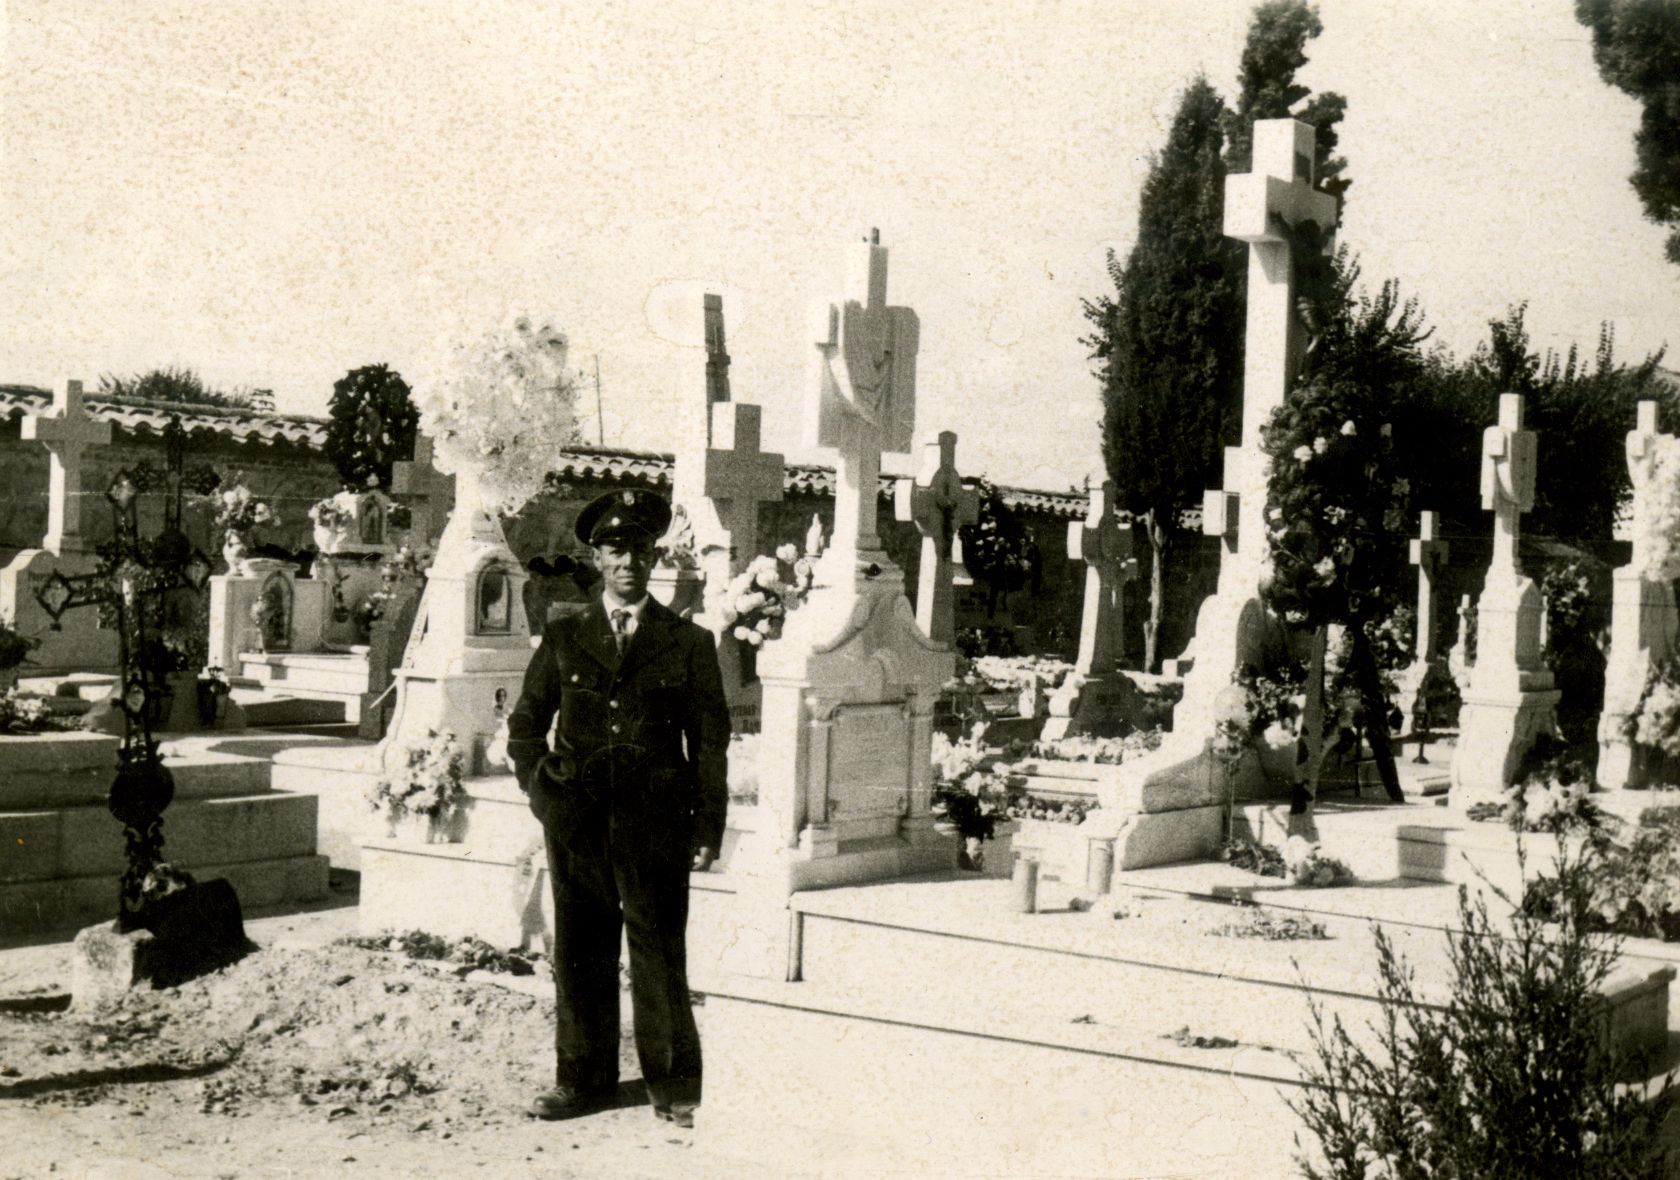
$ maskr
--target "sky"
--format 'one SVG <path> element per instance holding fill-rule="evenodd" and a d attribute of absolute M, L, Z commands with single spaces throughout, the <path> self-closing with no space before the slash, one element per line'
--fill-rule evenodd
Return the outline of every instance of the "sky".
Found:
<path fill-rule="evenodd" d="M 1032 0 L 568 3 L 6 0 L 0 204 L 0 383 L 38 384 L 184 364 L 218 386 L 272 387 L 282 411 L 321 413 L 337 377 L 376 361 L 418 376 L 446 346 L 526 310 L 564 325 L 588 379 L 586 432 L 612 445 L 669 450 L 702 420 L 704 358 L 697 329 L 669 311 L 674 297 L 724 291 L 735 400 L 762 404 L 766 445 L 797 455 L 814 354 L 809 307 L 841 295 L 843 246 L 878 226 L 891 253 L 889 299 L 919 314 L 918 429 L 959 432 L 958 467 L 1006 482 L 1064 488 L 1099 470 L 1099 404 L 1080 301 L 1110 289 L 1105 255 L 1131 247 L 1139 187 L 1187 80 L 1199 72 L 1231 95 L 1251 0 Z M 1679 269 L 1662 262 L 1662 231 L 1644 220 L 1628 184 L 1639 107 L 1599 81 L 1570 0 L 1322 0 L 1323 32 L 1300 79 L 1349 98 L 1340 144 L 1352 179 L 1342 232 L 1373 284 L 1391 276 L 1420 301 L 1440 343 L 1466 354 L 1509 303 L 1525 299 L 1539 345 L 1591 349 L 1605 320 L 1630 358 L 1670 341 Z M 594 419 L 592 377 L 598 361 L 603 415 Z"/>

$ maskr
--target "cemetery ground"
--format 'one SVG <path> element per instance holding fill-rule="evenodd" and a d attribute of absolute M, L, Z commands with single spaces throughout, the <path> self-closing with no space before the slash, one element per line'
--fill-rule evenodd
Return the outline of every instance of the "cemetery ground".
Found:
<path fill-rule="evenodd" d="M 600 1176 L 650 1177 L 754 1174 L 694 1148 L 694 1134 L 655 1120 L 642 1098 L 627 1025 L 620 1107 L 568 1123 L 538 1123 L 523 1112 L 533 1095 L 552 1081 L 553 994 L 544 963 L 529 975 L 496 974 L 341 942 L 356 933 L 354 875 L 335 875 L 334 897 L 303 912 L 251 918 L 246 933 L 259 948 L 228 968 L 166 990 L 137 989 L 116 1006 L 88 1013 L 69 1008 L 70 943 L 60 940 L 0 948 L 0 1178 L 102 1177 L 108 1180 L 230 1180 L 235 1177 Z"/>

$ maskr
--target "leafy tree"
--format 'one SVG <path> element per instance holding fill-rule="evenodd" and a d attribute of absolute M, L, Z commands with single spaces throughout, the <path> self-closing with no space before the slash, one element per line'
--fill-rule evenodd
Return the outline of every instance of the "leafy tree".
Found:
<path fill-rule="evenodd" d="M 328 411 L 329 420 L 325 449 L 347 487 L 390 487 L 393 463 L 411 457 L 420 419 L 407 384 L 396 372 L 382 363 L 353 370 L 335 383 Z"/>
<path fill-rule="evenodd" d="M 1205 79 L 1196 78 L 1182 98 L 1164 149 L 1155 159 L 1141 195 L 1138 238 L 1123 267 L 1111 251 L 1108 264 L 1117 294 L 1085 301 L 1085 314 L 1098 330 L 1088 341 L 1102 377 L 1104 460 L 1125 508 L 1143 524 L 1152 548 L 1149 618 L 1145 625 L 1145 669 L 1155 667 L 1164 590 L 1164 570 L 1176 517 L 1219 479 L 1222 438 L 1233 432 L 1240 416 L 1241 245 L 1223 236 L 1223 136 L 1226 105 Z"/>
<path fill-rule="evenodd" d="M 1680 265 L 1680 7 L 1671 0 L 1575 0 L 1576 19 L 1592 31 L 1594 60 L 1604 81 L 1638 100 L 1644 108 L 1636 137 L 1637 167 L 1629 179 L 1650 220 L 1670 228 L 1665 251 L 1669 261 Z"/>
<path fill-rule="evenodd" d="M 1296 72 L 1307 63 L 1305 44 L 1323 31 L 1316 7 L 1305 0 L 1268 0 L 1255 9 L 1239 67 L 1239 93 L 1233 110 L 1226 116 L 1230 146 L 1226 161 L 1231 173 L 1247 172 L 1251 165 L 1252 127 L 1254 120 L 1293 117 L 1316 128 L 1316 186 L 1340 199 L 1352 182 L 1343 175 L 1347 161 L 1335 155 L 1339 138 L 1337 127 L 1346 111 L 1346 99 L 1335 91 L 1312 95 L 1310 89 L 1296 80 Z"/>
<path fill-rule="evenodd" d="M 121 400 L 136 400 L 222 407 L 236 407 L 249 405 L 251 398 L 250 390 L 221 391 L 208 386 L 198 374 L 188 368 L 172 366 L 132 375 L 126 378 L 105 374 L 100 379 L 100 389 L 105 396 Z"/>

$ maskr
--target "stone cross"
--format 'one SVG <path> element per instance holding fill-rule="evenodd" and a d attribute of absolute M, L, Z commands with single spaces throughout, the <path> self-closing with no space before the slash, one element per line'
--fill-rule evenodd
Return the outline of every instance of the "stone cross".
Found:
<path fill-rule="evenodd" d="M 783 499 L 785 466 L 783 454 L 761 451 L 761 406 L 727 401 L 710 405 L 709 432 L 712 445 L 697 454 L 678 456 L 682 470 L 674 475 L 674 497 L 691 513 L 698 547 L 719 546 L 729 553 L 728 577 L 732 577 L 757 555 L 759 506 Z"/>
<path fill-rule="evenodd" d="M 111 423 L 91 420 L 85 410 L 81 381 L 61 379 L 54 384 L 51 415 L 28 415 L 22 419 L 21 436 L 24 440 L 41 442 L 50 452 L 49 504 L 48 527 L 42 548 L 58 556 L 85 551 L 87 547 L 82 536 L 82 455 L 88 445 L 109 445 L 112 430 Z"/>
<path fill-rule="evenodd" d="M 454 495 L 456 477 L 439 472 L 432 461 L 433 445 L 429 436 L 416 432 L 412 460 L 393 463 L 392 490 L 395 494 L 420 498 L 423 507 L 414 511 L 416 535 L 425 543 L 433 541 L 441 530 L 444 501 Z"/>
<path fill-rule="evenodd" d="M 1122 596 L 1124 583 L 1137 577 L 1138 564 L 1133 555 L 1133 539 L 1130 531 L 1121 529 L 1114 518 L 1115 488 L 1110 480 L 1091 492 L 1086 520 L 1068 525 L 1068 553 L 1071 560 L 1085 562 L 1086 571 L 1079 651 L 1074 671 L 1085 676 L 1099 676 L 1114 669 L 1121 645 L 1123 621 Z"/>
<path fill-rule="evenodd" d="M 704 334 L 707 357 L 706 368 L 707 401 L 708 405 L 731 400 L 728 371 L 731 359 L 726 349 L 722 297 L 716 294 L 704 294 L 703 300 Z"/>
<path fill-rule="evenodd" d="M 913 310 L 886 304 L 888 252 L 875 230 L 870 239 L 849 250 L 846 298 L 842 303 L 822 306 L 814 337 L 818 353 L 817 388 L 807 406 L 807 434 L 812 444 L 837 448 L 836 509 L 830 550 L 835 561 L 856 563 L 860 554 L 869 553 L 884 561 L 877 529 L 880 461 L 882 450 L 907 451 L 913 442 L 915 407 L 915 363 L 919 340 L 919 322 Z"/>
<path fill-rule="evenodd" d="M 1437 648 L 1437 626 L 1434 587 L 1435 576 L 1448 559 L 1450 551 L 1449 543 L 1438 538 L 1439 525 L 1437 512 L 1425 510 L 1420 514 L 1420 536 L 1409 541 L 1410 563 L 1419 567 L 1417 611 L 1416 659 L 1426 663 L 1435 658 Z"/>
<path fill-rule="evenodd" d="M 895 486 L 896 518 L 915 523 L 923 538 L 917 599 L 917 622 L 930 638 L 949 645 L 955 638 L 952 553 L 960 527 L 978 522 L 979 492 L 964 486 L 955 464 L 957 434 L 946 430 L 924 446 L 922 467 L 914 479 L 900 479 Z"/>
<path fill-rule="evenodd" d="M 1260 448 L 1261 428 L 1284 399 L 1299 362 L 1305 335 L 1295 310 L 1295 268 L 1290 233 L 1310 224 L 1325 232 L 1334 229 L 1338 208 L 1336 198 L 1314 188 L 1315 128 L 1293 119 L 1268 119 L 1254 122 L 1251 172 L 1226 177 L 1223 232 L 1228 236 L 1249 243 L 1241 446 L 1226 449 L 1224 493 L 1237 496 L 1236 533 L 1231 538 L 1227 519 L 1214 522 L 1228 538 L 1228 548 L 1254 564 L 1262 561 L 1267 470 L 1265 457 Z"/>
<path fill-rule="evenodd" d="M 1500 394 L 1497 424 L 1484 430 L 1480 484 L 1483 508 L 1495 512 L 1494 547 L 1488 574 L 1519 575 L 1521 570 L 1517 549 L 1521 514 L 1533 508 L 1537 462 L 1537 440 L 1534 432 L 1523 429 L 1524 398 L 1519 393 Z"/>

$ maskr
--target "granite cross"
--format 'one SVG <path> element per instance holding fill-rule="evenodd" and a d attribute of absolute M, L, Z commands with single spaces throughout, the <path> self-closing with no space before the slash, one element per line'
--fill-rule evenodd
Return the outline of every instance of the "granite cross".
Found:
<path fill-rule="evenodd" d="M 82 382 L 62 378 L 55 385 L 52 402 L 54 413 L 50 415 L 27 415 L 22 419 L 21 436 L 25 441 L 40 441 L 50 452 L 49 503 L 48 529 L 41 547 L 57 555 L 84 551 L 86 547 L 81 528 L 82 488 L 82 453 L 88 445 L 109 445 L 112 430 L 111 423 L 91 420 L 84 409 Z"/>
<path fill-rule="evenodd" d="M 1482 507 L 1495 513 L 1493 556 L 1489 569 L 1490 574 L 1518 575 L 1521 571 L 1517 548 L 1520 535 L 1521 514 L 1533 508 L 1537 462 L 1537 439 L 1534 432 L 1523 429 L 1524 398 L 1519 393 L 1500 394 L 1497 424 L 1484 430 L 1480 479 Z"/>
<path fill-rule="evenodd" d="M 731 578 L 757 555 L 759 504 L 779 502 L 783 498 L 785 467 L 783 454 L 761 451 L 761 407 L 753 403 L 715 402 L 709 407 L 711 444 L 698 457 L 698 490 L 710 507 L 710 521 L 702 511 L 694 522 L 696 537 L 704 549 L 710 533 L 715 544 L 727 537 Z"/>
<path fill-rule="evenodd" d="M 1295 309 L 1296 244 L 1310 228 L 1323 238 L 1336 225 L 1338 201 L 1314 186 L 1315 130 L 1311 125 L 1287 118 L 1254 122 L 1251 172 L 1226 177 L 1223 233 L 1249 245 L 1244 353 L 1243 409 L 1240 445 L 1226 450 L 1223 494 L 1237 498 L 1234 522 L 1223 511 L 1208 517 L 1207 529 L 1227 536 L 1229 549 L 1258 564 L 1263 556 L 1264 514 L 1267 476 L 1265 456 L 1260 449 L 1261 428 L 1282 402 L 1298 365 L 1305 335 Z"/>
<path fill-rule="evenodd" d="M 1419 578 L 1416 629 L 1416 659 L 1426 663 L 1435 658 L 1437 647 L 1436 637 L 1437 627 L 1434 587 L 1435 576 L 1448 559 L 1450 548 L 1448 542 L 1438 538 L 1439 525 L 1437 512 L 1425 510 L 1420 514 L 1420 535 L 1409 542 L 1410 563 L 1419 567 Z"/>
<path fill-rule="evenodd" d="M 1122 598 L 1124 583 L 1137 576 L 1138 564 L 1133 554 L 1133 538 L 1129 529 L 1121 529 L 1114 518 L 1115 488 L 1112 481 L 1105 481 L 1090 494 L 1086 520 L 1068 525 L 1068 554 L 1072 560 L 1085 562 L 1086 570 L 1079 650 L 1074 672 L 1086 675 L 1102 675 L 1113 670 L 1119 655 L 1123 619 Z"/>
<path fill-rule="evenodd" d="M 392 490 L 394 494 L 420 498 L 423 508 L 415 513 L 415 533 L 424 544 L 434 541 L 441 528 L 444 502 L 453 496 L 455 488 L 455 476 L 442 474 L 433 463 L 433 444 L 428 436 L 416 432 L 412 459 L 393 463 Z"/>
<path fill-rule="evenodd" d="M 919 584 L 916 602 L 918 624 L 931 639 L 948 644 L 955 641 L 952 553 L 960 527 L 978 522 L 979 495 L 975 490 L 964 486 L 955 464 L 957 434 L 946 430 L 924 445 L 922 468 L 913 479 L 900 479 L 895 486 L 895 504 L 897 520 L 915 523 L 922 537 Z"/>

